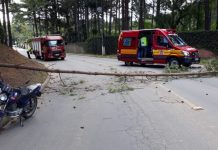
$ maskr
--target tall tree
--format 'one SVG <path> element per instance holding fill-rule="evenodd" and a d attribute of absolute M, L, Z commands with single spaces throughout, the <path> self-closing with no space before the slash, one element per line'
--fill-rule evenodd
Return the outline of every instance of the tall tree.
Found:
<path fill-rule="evenodd" d="M 159 24 L 160 16 L 160 12 L 161 0 L 157 0 L 156 13 L 156 20 L 155 18 L 156 22 L 156 26 L 159 27 L 160 23 Z"/>
<path fill-rule="evenodd" d="M 216 6 L 216 30 L 218 30 L 218 0 L 216 0 L 217 5 Z"/>
<path fill-rule="evenodd" d="M 12 47 L 12 38 L 11 27 L 10 18 L 9 13 L 10 15 L 9 6 L 9 0 L 6 0 L 5 2 L 5 6 L 6 10 L 5 8 L 6 12 L 7 20 L 7 24 L 8 38 L 8 46 L 11 47 Z"/>
<path fill-rule="evenodd" d="M 203 20 L 202 7 L 202 3 L 200 0 L 197 4 L 197 8 L 196 21 L 196 30 L 200 30 L 201 29 L 203 25 L 203 21 L 201 20 Z"/>
<path fill-rule="evenodd" d="M 110 7 L 109 20 L 109 27 L 108 34 L 111 35 L 112 29 L 112 17 L 113 13 L 112 15 L 113 7 L 113 0 L 110 0 Z"/>
<path fill-rule="evenodd" d="M 6 46 L 8 42 L 7 41 L 7 34 L 6 23 L 6 19 L 5 6 L 5 0 L 1 0 L 2 6 L 3 22 L 3 32 L 4 42 L 3 42 Z"/>
<path fill-rule="evenodd" d="M 34 22 L 35 32 L 34 36 L 38 37 L 39 35 L 38 29 L 38 25 L 36 15 L 36 11 L 33 11 L 33 18 Z"/>
<path fill-rule="evenodd" d="M 210 28 L 211 24 L 210 9 L 210 1 L 208 0 L 204 0 L 204 4 L 205 18 L 205 29 L 206 31 L 210 30 L 211 26 Z"/>
<path fill-rule="evenodd" d="M 118 18 L 118 24 L 119 34 L 121 31 L 121 0 L 118 0 L 118 6 L 119 4 L 118 10 L 119 8 L 118 15 L 119 20 Z"/>
<path fill-rule="evenodd" d="M 121 4 L 122 2 L 122 30 L 129 30 L 129 0 L 122 0 Z"/>
<path fill-rule="evenodd" d="M 145 14 L 144 12 L 145 10 L 145 0 L 140 0 L 139 6 L 140 4 L 139 9 L 139 26 L 138 24 L 139 28 L 140 29 L 144 29 Z"/>
<path fill-rule="evenodd" d="M 3 29 L 1 21 L 0 22 L 0 43 L 2 43 L 3 45 L 4 41 L 4 36 Z"/>
<path fill-rule="evenodd" d="M 48 29 L 49 25 L 48 18 L 48 9 L 47 8 L 48 6 L 49 5 L 45 4 L 44 8 L 45 20 L 44 19 L 45 26 L 45 33 L 47 36 L 49 32 Z"/>

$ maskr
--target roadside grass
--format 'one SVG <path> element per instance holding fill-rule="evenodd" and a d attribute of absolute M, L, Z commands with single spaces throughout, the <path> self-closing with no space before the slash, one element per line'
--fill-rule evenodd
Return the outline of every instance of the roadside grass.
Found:
<path fill-rule="evenodd" d="M 122 77 L 117 77 L 115 81 L 116 82 L 125 82 L 127 80 L 125 76 L 120 76 Z"/>
<path fill-rule="evenodd" d="M 189 70 L 189 68 L 188 67 L 180 66 L 171 66 L 167 65 L 164 70 L 165 73 L 177 73 L 188 72 Z"/>
<path fill-rule="evenodd" d="M 204 65 L 207 71 L 218 71 L 218 58 L 211 58 L 209 59 L 201 59 L 201 64 Z"/>
<path fill-rule="evenodd" d="M 200 64 L 203 65 L 205 67 L 206 71 L 218 71 L 218 58 L 202 58 Z M 171 66 L 167 65 L 164 70 L 165 73 L 180 73 L 187 72 L 189 71 L 189 67 L 179 66 L 181 67 L 177 66 Z"/>

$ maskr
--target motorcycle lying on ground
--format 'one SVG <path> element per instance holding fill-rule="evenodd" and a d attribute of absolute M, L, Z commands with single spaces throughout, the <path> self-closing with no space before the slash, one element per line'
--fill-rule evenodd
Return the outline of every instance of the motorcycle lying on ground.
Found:
<path fill-rule="evenodd" d="M 34 113 L 37 107 L 37 97 L 41 96 L 41 85 L 40 83 L 32 85 L 26 87 L 18 88 L 13 88 L 7 84 L 2 81 L 0 81 L 0 128 L 4 128 L 4 125 L 1 125 L 4 119 L 5 120 L 15 120 L 15 119 L 20 121 L 20 125 L 23 126 L 23 119 L 29 119 Z"/>

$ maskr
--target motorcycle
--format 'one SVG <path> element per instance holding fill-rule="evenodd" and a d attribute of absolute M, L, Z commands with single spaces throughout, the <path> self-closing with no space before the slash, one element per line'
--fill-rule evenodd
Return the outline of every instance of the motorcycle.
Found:
<path fill-rule="evenodd" d="M 34 113 L 37 107 L 37 97 L 40 97 L 41 95 L 41 85 L 40 83 L 32 85 L 26 87 L 18 88 L 13 88 L 7 84 L 2 81 L 0 81 L 0 124 L 4 119 L 2 118 L 8 118 L 9 120 L 18 119 L 20 120 L 20 125 L 23 126 L 23 119 L 29 119 Z M 1 125 L 0 127 L 1 129 Z"/>

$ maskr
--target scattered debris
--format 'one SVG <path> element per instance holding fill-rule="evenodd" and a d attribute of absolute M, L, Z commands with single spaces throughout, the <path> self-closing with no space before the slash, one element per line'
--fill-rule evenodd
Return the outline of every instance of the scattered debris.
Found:
<path fill-rule="evenodd" d="M 191 108 L 194 110 L 204 110 L 202 107 L 196 106 Z"/>
<path fill-rule="evenodd" d="M 107 94 L 105 93 L 101 93 L 102 96 L 103 94 L 103 96 Z"/>
<path fill-rule="evenodd" d="M 134 89 L 135 88 L 129 87 L 125 82 L 124 84 L 118 85 L 111 85 L 108 89 L 109 93 L 121 93 L 127 91 L 133 91 Z"/>
<path fill-rule="evenodd" d="M 69 96 L 76 96 L 78 94 L 72 93 L 70 93 Z"/>
<path fill-rule="evenodd" d="M 80 83 L 81 84 L 85 83 L 85 80 L 80 80 L 79 84 Z"/>
<path fill-rule="evenodd" d="M 92 92 L 96 90 L 96 87 L 88 86 L 90 87 L 85 87 L 85 91 L 88 92 Z"/>
<path fill-rule="evenodd" d="M 87 97 L 81 96 L 83 97 L 79 97 L 79 100 L 85 99 Z"/>

